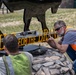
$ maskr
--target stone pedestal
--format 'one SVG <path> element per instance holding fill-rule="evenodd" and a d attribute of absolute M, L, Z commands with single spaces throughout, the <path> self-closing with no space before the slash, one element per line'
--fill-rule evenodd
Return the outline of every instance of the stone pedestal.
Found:
<path fill-rule="evenodd" d="M 32 68 L 33 68 L 32 75 L 75 75 L 75 73 L 74 73 L 72 64 L 63 54 L 56 50 L 51 48 L 47 49 L 47 52 L 43 55 L 38 56 L 34 57 L 33 65 Z"/>

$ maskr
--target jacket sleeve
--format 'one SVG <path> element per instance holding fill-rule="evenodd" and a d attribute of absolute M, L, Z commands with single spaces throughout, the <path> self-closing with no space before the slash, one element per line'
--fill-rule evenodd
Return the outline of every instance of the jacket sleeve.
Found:
<path fill-rule="evenodd" d="M 33 57 L 31 53 L 27 52 L 25 52 L 26 55 L 30 61 L 31 65 L 33 61 Z"/>
<path fill-rule="evenodd" d="M 0 57 L 0 75 L 6 75 L 6 70 L 2 57 Z"/>

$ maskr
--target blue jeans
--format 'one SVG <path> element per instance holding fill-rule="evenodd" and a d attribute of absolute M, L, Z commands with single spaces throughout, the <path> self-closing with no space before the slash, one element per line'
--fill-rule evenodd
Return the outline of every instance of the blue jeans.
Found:
<path fill-rule="evenodd" d="M 76 59 L 73 64 L 74 70 L 76 74 Z"/>
<path fill-rule="evenodd" d="M 72 49 L 70 45 L 69 45 L 66 52 L 67 52 L 67 53 L 72 60 L 73 61 L 75 61 L 76 59 L 76 51 Z"/>
<path fill-rule="evenodd" d="M 66 51 L 69 56 L 72 60 L 73 62 L 74 60 L 73 67 L 76 74 L 76 51 L 73 50 L 69 44 L 69 47 L 67 49 L 67 51 Z"/>

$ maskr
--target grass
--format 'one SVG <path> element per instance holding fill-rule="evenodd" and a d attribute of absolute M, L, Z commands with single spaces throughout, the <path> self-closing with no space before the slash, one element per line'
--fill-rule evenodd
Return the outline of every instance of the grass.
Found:
<path fill-rule="evenodd" d="M 14 13 L 4 14 L 5 15 L 0 14 L 0 30 L 4 33 L 6 33 L 19 32 L 23 31 L 23 25 L 24 27 L 23 20 L 23 10 L 19 11 L 15 11 Z M 47 27 L 51 30 L 53 27 L 54 22 L 58 20 L 62 20 L 66 22 L 67 26 L 74 28 L 75 28 L 76 20 L 76 9 L 58 9 L 57 13 L 56 14 L 52 14 L 50 11 L 52 10 L 48 9 L 46 12 L 46 16 L 45 14 L 46 18 Z M 36 30 L 41 32 L 42 31 L 40 22 L 38 22 L 36 18 L 32 18 L 31 25 L 30 26 L 30 30 Z"/>

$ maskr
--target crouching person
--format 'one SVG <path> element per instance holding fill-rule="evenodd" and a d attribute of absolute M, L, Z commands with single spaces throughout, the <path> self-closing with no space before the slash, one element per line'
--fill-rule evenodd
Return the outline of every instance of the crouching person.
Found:
<path fill-rule="evenodd" d="M 10 34 L 6 36 L 3 41 L 4 43 L 4 49 L 8 55 L 9 56 L 6 56 L 0 57 L 0 75 L 32 75 L 31 69 L 31 65 L 32 63 L 33 57 L 30 53 L 26 52 L 20 52 L 18 48 L 18 41 L 16 37 L 14 35 Z"/>

